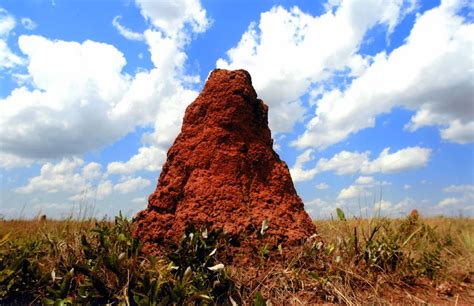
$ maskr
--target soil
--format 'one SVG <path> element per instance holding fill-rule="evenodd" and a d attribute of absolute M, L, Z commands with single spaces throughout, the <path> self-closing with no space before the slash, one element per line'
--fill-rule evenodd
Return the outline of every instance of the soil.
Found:
<path fill-rule="evenodd" d="M 181 131 L 167 155 L 167 160 L 163 167 L 155 192 L 150 195 L 147 208 L 137 215 L 137 226 L 134 233 L 144 243 L 146 252 L 156 253 L 165 240 L 178 240 L 189 225 L 199 228 L 215 229 L 222 228 L 231 237 L 238 236 L 240 241 L 244 241 L 241 247 L 243 252 L 256 250 L 253 246 L 265 244 L 275 250 L 279 245 L 286 246 L 298 245 L 316 232 L 315 226 L 306 212 L 302 201 L 296 192 L 287 166 L 273 149 L 273 142 L 268 124 L 268 106 L 258 98 L 253 87 L 250 74 L 244 70 L 231 71 L 216 69 L 210 75 L 201 94 L 187 107 Z M 264 238 L 259 235 L 264 222 L 269 224 Z"/>

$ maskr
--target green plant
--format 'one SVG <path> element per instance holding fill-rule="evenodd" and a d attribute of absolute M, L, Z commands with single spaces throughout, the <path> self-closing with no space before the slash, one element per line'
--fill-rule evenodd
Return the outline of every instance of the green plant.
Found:
<path fill-rule="evenodd" d="M 5 236 L 2 240 L 2 244 L 6 245 L 8 251 L 2 250 L 0 254 L 0 302 L 4 302 L 9 303 L 27 301 L 34 296 L 35 288 L 39 286 L 44 282 L 39 265 L 39 260 L 43 254 L 41 250 L 41 242 L 37 241 L 29 241 L 26 243 L 18 243 L 11 241 L 5 241 L 9 238 Z"/>
<path fill-rule="evenodd" d="M 338 217 L 340 221 L 346 221 L 345 215 L 342 209 L 340 208 L 336 208 L 336 212 Z"/>
<path fill-rule="evenodd" d="M 171 272 L 175 277 L 170 293 L 172 300 L 179 303 L 189 299 L 195 301 L 222 303 L 238 296 L 235 292 L 234 284 L 227 274 L 224 265 L 216 260 L 216 254 L 219 248 L 224 246 L 225 236 L 222 230 L 218 230 L 209 232 L 205 229 L 199 232 L 192 226 L 187 228 L 183 237 L 179 245 L 174 247 L 174 251 L 167 256 L 172 263 Z"/>
<path fill-rule="evenodd" d="M 257 291 L 255 295 L 255 297 L 253 301 L 253 305 L 256 306 L 265 306 L 267 305 L 265 300 L 261 292 L 259 291 Z"/>
<path fill-rule="evenodd" d="M 107 303 L 113 300 L 129 303 L 130 297 L 130 288 L 134 288 L 138 280 L 139 261 L 141 260 L 141 245 L 139 241 L 131 236 L 132 228 L 132 222 L 121 215 L 116 217 L 113 225 L 106 223 L 97 223 L 88 235 L 84 233 L 80 237 L 81 256 L 73 256 L 64 262 L 68 264 L 60 264 L 55 267 L 52 282 L 47 291 L 44 303 L 54 303 L 68 301 L 81 302 L 94 301 L 98 303 Z"/>
<path fill-rule="evenodd" d="M 112 222 L 106 220 L 98 221 L 50 220 L 40 221 L 0 221 L 0 304 L 94 304 L 105 303 L 127 305 L 194 304 L 249 304 L 336 303 L 391 303 L 396 288 L 408 293 L 396 298 L 401 302 L 413 303 L 408 294 L 416 294 L 429 277 L 434 285 L 441 283 L 453 288 L 449 302 L 471 303 L 463 286 L 472 284 L 474 260 L 471 243 L 474 239 L 474 220 L 439 217 L 427 219 L 412 215 L 399 219 L 374 218 L 366 219 L 345 217 L 334 220 L 315 221 L 318 234 L 307 241 L 301 248 L 278 246 L 279 256 L 273 256 L 268 222 L 263 222 L 257 234 L 260 239 L 254 251 L 262 257 L 262 265 L 227 265 L 232 255 L 227 253 L 230 238 L 220 231 L 210 233 L 189 228 L 180 242 L 171 246 L 164 242 L 159 257 L 141 253 L 141 244 L 131 235 L 134 225 L 133 221 L 120 216 Z M 425 296 L 441 295 L 434 286 L 424 286 Z"/>

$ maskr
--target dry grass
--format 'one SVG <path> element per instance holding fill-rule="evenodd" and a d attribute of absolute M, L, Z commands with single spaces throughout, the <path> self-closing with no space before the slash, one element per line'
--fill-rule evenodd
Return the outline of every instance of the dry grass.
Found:
<path fill-rule="evenodd" d="M 244 303 L 260 305 L 266 301 L 275 304 L 290 304 L 303 305 L 319 303 L 358 304 L 371 303 L 433 303 L 474 304 L 474 220 L 465 218 L 427 218 L 409 217 L 405 219 L 381 219 L 321 220 L 315 221 L 319 236 L 307 241 L 303 247 L 278 250 L 277 246 L 272 247 L 266 257 L 260 254 L 245 265 L 230 265 L 220 275 L 221 281 L 229 281 L 229 293 L 212 297 L 213 291 L 208 291 L 211 301 L 231 301 L 226 294 Z M 97 226 L 109 228 L 110 249 L 103 249 L 109 257 L 121 254 L 130 242 L 122 237 L 130 228 L 131 224 L 116 230 L 117 224 L 106 222 L 64 220 L 66 221 L 42 220 L 26 221 L 0 221 L 0 293 L 5 301 L 8 294 L 2 279 L 8 269 L 6 262 L 13 251 L 20 252 L 29 248 L 32 243 L 39 243 L 29 254 L 31 263 L 37 263 L 38 283 L 42 275 L 47 275 L 49 280 L 52 270 L 60 279 L 65 279 L 70 268 L 84 261 L 85 254 L 83 236 L 101 253 L 96 235 Z M 129 254 L 125 263 L 120 266 L 129 275 L 134 273 L 141 280 L 151 270 L 164 286 L 159 299 L 167 292 L 175 292 L 171 285 L 181 284 L 184 301 L 195 303 L 201 302 L 192 291 L 196 289 L 194 279 L 210 276 L 194 273 L 192 280 L 182 284 L 184 274 L 170 274 L 167 258 L 156 260 Z M 110 292 L 107 300 L 133 304 L 135 300 L 129 299 L 131 284 L 97 264 L 93 271 L 107 280 L 105 284 Z M 29 295 L 24 295 L 37 302 L 53 301 L 49 287 L 59 290 L 60 284 L 47 280 L 38 289 L 35 284 L 28 284 Z M 77 301 L 84 277 L 76 271 L 62 299 L 67 302 Z M 145 282 L 136 288 L 148 293 Z"/>
<path fill-rule="evenodd" d="M 245 290 L 244 300 L 251 300 L 257 291 L 277 305 L 283 302 L 290 304 L 332 303 L 355 304 L 378 303 L 455 303 L 474 304 L 474 287 L 472 283 L 474 274 L 474 254 L 473 250 L 474 220 L 438 217 L 427 219 L 416 219 L 411 218 L 391 220 L 383 219 L 321 220 L 315 221 L 319 234 L 324 242 L 323 246 L 307 245 L 301 250 L 279 261 L 271 261 L 259 266 L 231 268 L 231 275 Z"/>

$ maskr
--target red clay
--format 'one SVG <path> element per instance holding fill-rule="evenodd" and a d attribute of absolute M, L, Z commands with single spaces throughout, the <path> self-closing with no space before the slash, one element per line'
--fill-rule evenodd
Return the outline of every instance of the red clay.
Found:
<path fill-rule="evenodd" d="M 260 230 L 262 222 L 265 218 L 269 223 L 268 236 L 265 240 L 271 247 L 280 244 L 284 246 L 298 245 L 306 238 L 315 233 L 315 227 L 305 210 L 302 202 L 295 189 L 287 166 L 279 157 L 272 147 L 273 142 L 268 124 L 268 106 L 259 99 L 252 85 L 250 74 L 244 70 L 229 71 L 216 69 L 211 73 L 202 92 L 186 110 L 181 131 L 167 155 L 167 160 L 160 175 L 156 191 L 150 195 L 148 207 L 137 215 L 137 225 L 134 234 L 144 242 L 146 251 L 155 252 L 163 241 L 180 239 L 187 225 L 193 224 L 197 227 L 222 228 L 231 236 L 247 237 L 247 243 L 257 243 L 256 232 Z"/>

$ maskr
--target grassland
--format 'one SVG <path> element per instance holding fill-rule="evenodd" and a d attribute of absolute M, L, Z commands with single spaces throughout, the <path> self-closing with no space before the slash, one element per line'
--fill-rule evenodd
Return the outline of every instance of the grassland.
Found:
<path fill-rule="evenodd" d="M 13 220 L 0 222 L 0 304 L 35 303 L 40 304 L 104 303 L 149 305 L 184 304 L 252 304 L 259 305 L 337 303 L 346 304 L 381 303 L 435 303 L 474 304 L 474 220 L 465 218 L 422 218 L 416 215 L 401 219 L 346 219 L 341 211 L 337 220 L 315 221 L 319 235 L 312 238 L 301 247 L 288 249 L 277 246 L 262 245 L 243 265 L 230 260 L 232 252 L 223 233 L 190 230 L 179 244 L 164 247 L 159 257 L 141 253 L 141 244 L 131 236 L 133 221 L 118 216 L 115 221 L 75 220 Z"/>

